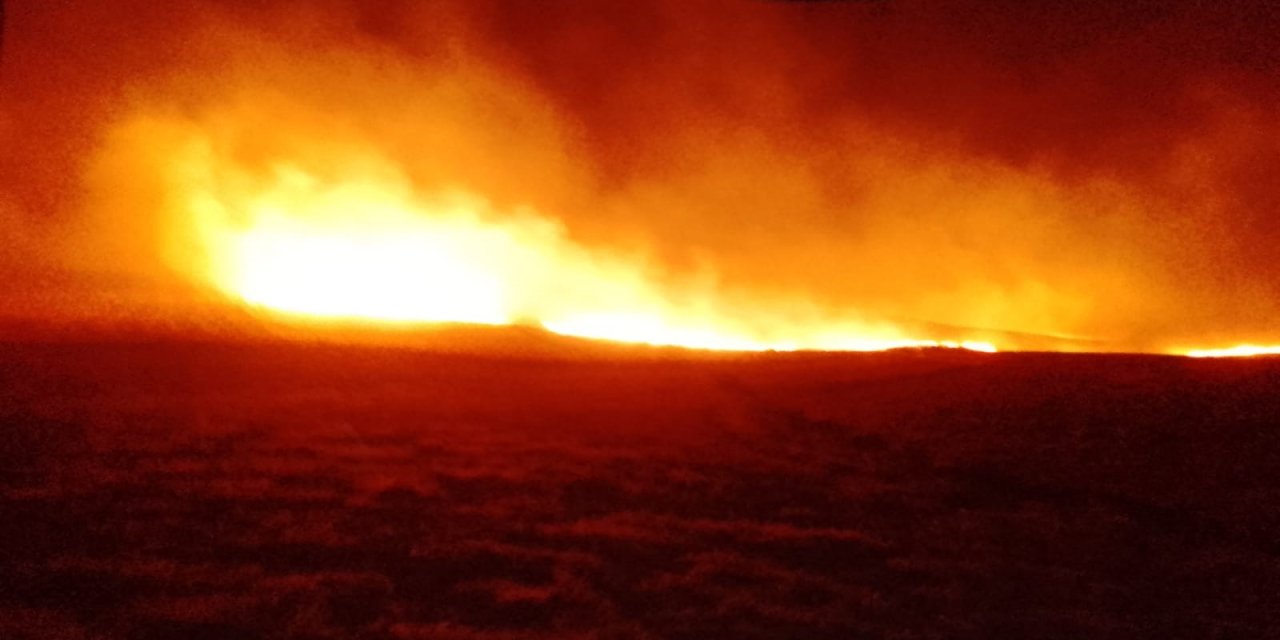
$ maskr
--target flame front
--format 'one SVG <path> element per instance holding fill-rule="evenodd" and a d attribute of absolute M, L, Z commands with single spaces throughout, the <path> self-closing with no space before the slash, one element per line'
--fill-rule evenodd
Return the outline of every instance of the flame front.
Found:
<path fill-rule="evenodd" d="M 252 307 L 311 317 L 393 322 L 519 323 L 598 338 L 726 349 L 862 349 L 991 341 L 1003 349 L 1171 353 L 1252 343 L 1229 354 L 1261 353 L 1280 342 L 1280 270 L 1276 180 L 1280 123 L 1256 37 L 1220 37 L 1263 22 L 1208 6 L 1143 18 L 1118 31 L 1093 28 L 1151 12 L 1032 12 L 1011 20 L 1004 10 L 866 12 L 854 2 L 816 9 L 783 2 L 475 2 L 249 2 L 196 0 L 155 11 L 135 0 L 81 3 L 19 2 L 0 102 L 0 270 L 6 311 L 44 317 L 150 316 L 174 324 L 238 322 L 222 305 L 206 305 L 209 288 Z M 1040 32 L 1071 37 L 1071 47 L 1033 36 Z M 1006 40 L 1029 55 L 1009 56 Z"/>
<path fill-rule="evenodd" d="M 1246 344 L 1223 348 L 1195 349 L 1186 351 L 1185 355 L 1195 358 L 1250 357 L 1268 355 L 1280 355 L 1280 345 L 1261 345 Z"/>
<path fill-rule="evenodd" d="M 451 322 L 492 324 L 535 323 L 555 333 L 616 341 L 723 350 L 875 350 L 904 347 L 948 347 L 990 352 L 996 347 L 980 341 L 943 341 L 913 338 L 888 325 L 836 320 L 815 313 L 751 307 L 731 302 L 709 283 L 674 288 L 646 269 L 644 259 L 594 252 L 570 240 L 559 222 L 524 209 L 502 216 L 481 198 L 459 192 L 422 196 L 392 167 L 372 161 L 336 180 L 325 180 L 294 165 L 278 164 L 259 178 L 197 144 L 183 158 L 179 208 L 194 222 L 197 250 L 205 256 L 202 278 L 230 297 L 255 307 L 301 316 L 395 322 Z"/>
<path fill-rule="evenodd" d="M 242 230 L 221 229 L 215 236 L 221 239 L 214 247 L 215 285 L 248 303 L 286 312 L 318 316 L 374 319 L 392 321 L 447 321 L 503 325 L 512 320 L 501 274 L 481 257 L 504 251 L 477 231 L 414 217 L 384 193 L 366 187 L 342 188 L 316 193 L 311 180 L 301 173 L 291 172 L 282 175 L 282 186 L 249 204 L 249 224 Z"/>

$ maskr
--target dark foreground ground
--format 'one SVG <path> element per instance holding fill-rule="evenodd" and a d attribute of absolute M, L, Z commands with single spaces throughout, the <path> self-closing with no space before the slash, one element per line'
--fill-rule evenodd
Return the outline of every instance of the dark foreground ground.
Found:
<path fill-rule="evenodd" d="M 720 359 L 515 359 L 368 348 L 166 342 L 0 346 L 0 638 L 443 638 L 1280 638 L 1280 360 L 1206 361 L 1156 357 L 913 353 Z"/>

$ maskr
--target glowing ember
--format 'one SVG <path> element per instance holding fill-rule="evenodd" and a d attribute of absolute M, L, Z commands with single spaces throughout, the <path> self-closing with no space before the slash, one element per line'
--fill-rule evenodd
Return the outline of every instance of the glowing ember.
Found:
<path fill-rule="evenodd" d="M 1192 357 L 1199 358 L 1244 357 L 1267 355 L 1280 355 L 1280 345 L 1273 345 L 1263 346 L 1246 344 L 1227 348 L 1190 350 L 1185 355 Z"/>

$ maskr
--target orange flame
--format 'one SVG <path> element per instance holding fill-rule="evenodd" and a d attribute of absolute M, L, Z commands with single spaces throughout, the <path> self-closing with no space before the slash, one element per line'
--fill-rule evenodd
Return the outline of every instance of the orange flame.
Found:
<path fill-rule="evenodd" d="M 1269 355 L 1280 355 L 1280 345 L 1262 345 L 1244 344 L 1231 347 L 1223 348 L 1189 350 L 1184 354 L 1190 357 L 1201 358 L 1246 357 Z"/>
<path fill-rule="evenodd" d="M 607 340 L 719 350 L 875 350 L 905 347 L 941 347 L 993 352 L 996 346 L 980 341 L 942 341 L 912 337 L 888 324 L 836 319 L 784 305 L 756 309 L 732 303 L 710 284 L 672 288 L 646 269 L 643 260 L 596 253 L 570 240 L 559 222 L 525 209 L 501 216 L 482 198 L 459 192 L 422 196 L 392 167 L 376 158 L 345 168 L 341 178 L 326 180 L 295 165 L 279 163 L 260 176 L 198 143 L 172 157 L 180 210 L 195 230 L 194 242 L 206 259 L 194 275 L 230 297 L 251 306 L 299 316 L 393 322 L 535 323 L 555 333 Z M 181 256 L 182 267 L 192 269 L 190 256 Z"/>
<path fill-rule="evenodd" d="M 830 20 L 770 2 L 732 8 L 701 2 L 567 3 L 554 10 L 529 3 L 462 2 L 171 3 L 173 11 L 126 11 L 115 3 L 23 3 L 21 52 L 3 77 L 18 90 L 0 101 L 0 271 L 0 296 L 38 315 L 128 315 L 234 323 L 237 314 L 208 313 L 191 280 L 246 304 L 310 317 L 532 324 L 604 338 L 740 349 L 865 349 L 979 339 L 1010 349 L 1185 352 L 1192 347 L 1277 343 L 1274 318 L 1280 317 L 1280 263 L 1273 258 L 1275 188 L 1269 177 L 1280 137 L 1267 74 L 1254 75 L 1230 37 L 1201 42 L 1219 53 L 1173 63 L 1145 29 L 1131 29 L 1139 56 L 1111 37 L 1013 60 L 971 26 L 1039 27 L 991 14 L 962 26 L 949 11 Z M 1171 43 L 1209 32 L 1192 11 L 1157 29 Z M 1046 82 L 1008 82 L 1047 69 L 1056 71 Z M 920 51 L 956 62 L 920 65 Z M 1154 87 L 1162 108 L 1148 108 Z"/>

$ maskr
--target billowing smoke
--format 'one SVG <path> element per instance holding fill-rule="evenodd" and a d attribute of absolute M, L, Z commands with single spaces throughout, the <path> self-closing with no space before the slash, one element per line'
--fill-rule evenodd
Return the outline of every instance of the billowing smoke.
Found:
<path fill-rule="evenodd" d="M 76 301 L 81 291 L 199 285 L 209 249 L 192 218 L 191 193 L 254 189 L 287 165 L 328 183 L 384 171 L 423 197 L 458 191 L 479 196 L 496 223 L 526 213 L 555 225 L 559 242 L 642 264 L 647 278 L 675 298 L 713 296 L 735 310 L 804 306 L 819 315 L 1036 333 L 1102 341 L 1113 348 L 1148 348 L 1276 338 L 1280 295 L 1280 188 L 1273 178 L 1280 166 L 1279 11 L 1259 3 L 1135 2 L 1109 7 L 1068 3 L 782 2 L 293 2 L 44 2 L 11 2 L 5 24 L 0 121 L 0 265 L 9 298 L 24 304 L 54 286 Z"/>

